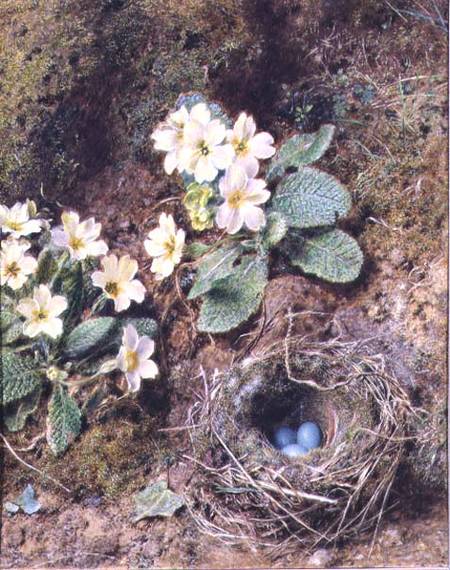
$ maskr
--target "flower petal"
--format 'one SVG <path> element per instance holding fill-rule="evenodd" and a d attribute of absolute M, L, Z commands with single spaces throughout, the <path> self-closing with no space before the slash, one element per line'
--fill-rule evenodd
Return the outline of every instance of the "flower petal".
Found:
<path fill-rule="evenodd" d="M 135 279 L 125 285 L 125 292 L 129 297 L 132 301 L 133 300 L 138 303 L 142 303 L 145 297 L 146 290 L 145 287 L 139 280 Z"/>
<path fill-rule="evenodd" d="M 136 351 L 141 360 L 145 360 L 149 358 L 154 352 L 155 344 L 153 340 L 146 336 L 142 336 L 139 340 Z"/>
<path fill-rule="evenodd" d="M 275 154 L 276 150 L 273 145 L 274 141 L 273 137 L 267 132 L 262 132 L 255 135 L 249 142 L 249 146 L 251 153 L 257 158 L 261 159 L 265 159 L 269 158 Z"/>
<path fill-rule="evenodd" d="M 217 169 L 223 170 L 230 166 L 232 162 L 234 155 L 233 147 L 229 144 L 218 146 L 213 147 L 210 157 L 212 162 Z"/>
<path fill-rule="evenodd" d="M 42 323 L 42 331 L 52 338 L 54 339 L 58 337 L 62 334 L 63 330 L 63 323 L 61 319 L 57 318 L 50 318 Z"/>
<path fill-rule="evenodd" d="M 139 363 L 138 374 L 143 378 L 154 378 L 158 375 L 159 371 L 156 363 L 152 360 L 146 360 Z"/>
<path fill-rule="evenodd" d="M 138 371 L 133 371 L 131 372 L 127 372 L 125 375 L 128 385 L 130 393 L 131 392 L 135 392 L 139 391 L 141 383 L 141 378 Z"/>
<path fill-rule="evenodd" d="M 204 139 L 208 147 L 219 145 L 224 140 L 226 133 L 226 127 L 221 121 L 216 119 L 208 123 L 205 129 Z"/>
<path fill-rule="evenodd" d="M 135 351 L 137 347 L 139 338 L 136 330 L 134 326 L 130 324 L 123 328 L 123 332 L 122 343 L 128 350 Z"/>
<path fill-rule="evenodd" d="M 196 165 L 194 174 L 195 180 L 199 183 L 206 181 L 211 182 L 217 177 L 218 171 L 215 167 L 211 160 L 208 156 L 201 156 L 198 161 Z"/>
<path fill-rule="evenodd" d="M 51 303 L 49 310 L 49 315 L 53 317 L 56 317 L 62 313 L 67 309 L 68 305 L 66 298 L 60 295 L 57 295 L 53 297 L 52 296 Z"/>
<path fill-rule="evenodd" d="M 265 220 L 265 215 L 262 209 L 254 206 L 250 206 L 245 209 L 243 213 L 245 224 L 249 229 L 253 231 L 257 231 L 261 229 L 265 224 L 266 218 Z"/>

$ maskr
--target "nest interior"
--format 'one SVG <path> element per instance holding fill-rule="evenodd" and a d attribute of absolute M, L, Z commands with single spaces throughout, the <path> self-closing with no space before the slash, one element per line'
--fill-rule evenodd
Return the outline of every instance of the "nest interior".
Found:
<path fill-rule="evenodd" d="M 413 412 L 407 396 L 394 377 L 386 375 L 382 361 L 358 352 L 355 344 L 287 342 L 283 346 L 259 359 L 244 362 L 215 379 L 198 418 L 209 441 L 208 459 L 197 456 L 205 468 L 206 482 L 212 494 L 208 498 L 204 495 L 197 503 L 208 501 L 208 509 L 194 515 L 201 528 L 219 538 L 236 542 L 245 536 L 279 549 L 298 541 L 307 546 L 336 540 L 376 527 L 386 507 L 390 491 L 399 465 L 404 455 L 407 418 Z M 322 446 L 301 457 L 293 458 L 285 456 L 272 445 L 274 430 L 282 424 L 297 428 L 300 423 L 309 420 L 318 422 L 324 436 Z"/>

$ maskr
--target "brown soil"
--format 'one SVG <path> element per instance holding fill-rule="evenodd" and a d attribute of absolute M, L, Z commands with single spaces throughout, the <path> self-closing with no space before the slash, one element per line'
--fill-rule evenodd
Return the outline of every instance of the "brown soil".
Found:
<path fill-rule="evenodd" d="M 447 213 L 446 36 L 437 24 L 390 10 L 384 2 L 323 2 L 318 9 L 316 0 L 251 1 L 220 3 L 237 19 L 244 44 L 234 51 L 224 66 L 206 67 L 204 89 L 233 112 L 248 108 L 260 124 L 279 137 L 300 127 L 310 132 L 327 120 L 338 125 L 336 141 L 319 166 L 337 175 L 352 191 L 355 206 L 345 226 L 363 245 L 366 261 L 362 277 L 349 287 L 333 287 L 300 275 L 285 276 L 275 263 L 265 298 L 266 330 L 260 335 L 258 316 L 239 333 L 213 338 L 193 333 L 191 313 L 174 293 L 174 281 L 155 282 L 142 243 L 161 211 L 174 213 L 177 223 L 189 227 L 180 202 L 158 203 L 180 195 L 180 182 L 163 174 L 159 158 L 152 153 L 147 134 L 176 96 L 173 84 L 170 103 L 160 90 L 143 144 L 136 150 L 130 108 L 151 97 L 157 79 L 142 83 L 139 101 L 126 76 L 111 67 L 114 80 L 111 92 L 100 88 L 103 76 L 97 68 L 64 94 L 62 107 L 81 101 L 85 151 L 72 145 L 73 159 L 81 163 L 79 176 L 70 171 L 70 191 L 61 192 L 57 178 L 48 179 L 48 194 L 84 216 L 93 215 L 103 224 L 105 238 L 115 252 L 126 252 L 139 261 L 142 279 L 149 291 L 149 306 L 158 319 L 165 313 L 162 379 L 144 389 L 137 399 L 109 409 L 88 426 L 64 457 L 55 460 L 41 440 L 31 451 L 18 452 L 24 459 L 71 489 L 70 495 L 18 463 L 10 454 L 5 454 L 3 499 L 11 499 L 32 482 L 43 507 L 37 515 L 3 515 L 1 561 L 4 568 L 59 567 L 207 568 L 369 566 L 448 566 L 448 519 L 446 495 L 431 488 L 414 489 L 400 480 L 393 494 L 394 509 L 387 514 L 369 559 L 372 535 L 361 536 L 360 540 L 313 553 L 291 552 L 273 562 L 265 552 L 247 545 L 235 550 L 199 533 L 185 509 L 172 519 L 132 523 L 132 494 L 147 484 L 168 477 L 173 491 L 188 494 L 190 485 L 195 483 L 195 466 L 182 456 L 189 455 L 190 441 L 182 427 L 202 379 L 188 376 L 184 384 L 170 380 L 174 373 L 187 368 L 222 369 L 243 355 L 256 355 L 285 332 L 287 310 L 306 311 L 296 331 L 325 338 L 338 334 L 357 339 L 377 336 L 380 348 L 416 404 L 434 412 L 443 410 L 447 399 L 446 371 L 447 297 Z M 34 420 L 24 432 L 7 438 L 16 449 L 24 448 L 44 429 L 43 418 Z M 153 41 L 164 55 L 177 35 Z M 214 19 L 204 37 L 213 46 Z M 146 40 L 141 37 L 135 53 L 145 54 Z M 107 140 L 102 140 L 102 129 L 109 129 Z M 171 1 L 167 13 L 177 13 Z M 90 81 L 86 94 L 80 88 Z M 22 193 L 31 187 L 23 181 Z M 192 2 L 180 2 L 192 10 Z"/>

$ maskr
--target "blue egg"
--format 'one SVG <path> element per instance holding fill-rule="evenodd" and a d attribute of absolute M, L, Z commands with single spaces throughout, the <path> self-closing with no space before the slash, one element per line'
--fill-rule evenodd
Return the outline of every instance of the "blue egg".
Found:
<path fill-rule="evenodd" d="M 297 443 L 301 446 L 309 450 L 316 448 L 320 446 L 322 441 L 322 433 L 319 426 L 313 422 L 309 421 L 302 424 L 299 428 L 297 434 Z"/>
<path fill-rule="evenodd" d="M 297 436 L 296 431 L 286 426 L 283 426 L 276 429 L 274 433 L 274 446 L 280 449 L 290 444 L 297 444 Z"/>
<path fill-rule="evenodd" d="M 308 453 L 308 450 L 304 447 L 297 444 L 290 444 L 284 447 L 283 447 L 281 451 L 286 455 L 290 457 L 298 457 L 304 455 Z"/>

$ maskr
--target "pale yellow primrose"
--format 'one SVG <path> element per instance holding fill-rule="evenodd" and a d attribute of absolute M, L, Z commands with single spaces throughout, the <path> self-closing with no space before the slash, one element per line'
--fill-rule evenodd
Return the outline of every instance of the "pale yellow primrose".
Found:
<path fill-rule="evenodd" d="M 229 144 L 223 144 L 226 136 L 226 127 L 220 120 L 214 119 L 204 123 L 194 120 L 188 121 L 184 128 L 184 144 L 180 151 L 180 168 L 190 174 L 194 175 L 195 181 L 199 183 L 213 181 L 217 176 L 219 170 L 225 170 L 231 163 L 233 159 L 233 147 Z"/>
<path fill-rule="evenodd" d="M 26 319 L 23 326 L 23 334 L 32 338 L 42 333 L 54 338 L 60 336 L 63 330 L 63 321 L 59 317 L 67 308 L 68 304 L 66 298 L 58 295 L 52 296 L 51 292 L 47 285 L 41 285 L 34 289 L 33 297 L 24 299 L 20 301 L 17 307 L 17 311 Z"/>
<path fill-rule="evenodd" d="M 248 116 L 244 111 L 239 116 L 232 130 L 227 130 L 227 141 L 231 144 L 235 154 L 234 163 L 239 165 L 244 168 L 248 167 L 253 170 L 258 167 L 258 160 L 268 159 L 275 154 L 276 150 L 273 145 L 274 141 L 273 136 L 266 132 L 256 133 L 256 124 L 252 116 Z"/>
<path fill-rule="evenodd" d="M 177 230 L 172 216 L 162 213 L 159 219 L 159 227 L 149 232 L 148 239 L 144 241 L 144 246 L 148 254 L 154 258 L 151 267 L 151 271 L 156 273 L 156 279 L 161 280 L 170 275 L 173 271 L 175 266 L 180 262 L 185 241 L 185 232 L 181 229 Z"/>
<path fill-rule="evenodd" d="M 27 242 L 20 242 L 13 239 L 3 240 L 1 245 L 0 258 L 0 282 L 1 286 L 8 285 L 11 289 L 16 290 L 20 289 L 28 279 L 28 277 L 36 271 L 37 265 L 36 259 L 30 255 L 26 255 L 26 251 L 32 246 Z"/>
<path fill-rule="evenodd" d="M 23 203 L 18 202 L 11 208 L 0 204 L 0 225 L 3 233 L 9 233 L 13 238 L 17 238 L 40 232 L 44 221 L 40 219 L 31 219 L 30 216 L 29 202 Z"/>
<path fill-rule="evenodd" d="M 257 173 L 258 166 L 252 162 L 247 165 L 246 169 L 236 164 L 231 165 L 227 170 L 224 177 L 220 180 L 219 184 L 220 194 L 226 200 L 219 208 L 216 215 L 216 222 L 219 228 L 226 229 L 227 233 L 234 234 L 238 232 L 244 224 L 249 230 L 258 231 L 264 226 L 266 221 L 264 211 L 258 206 L 266 202 L 270 197 L 270 192 L 265 189 L 266 184 L 265 180 L 253 178 Z"/>
<path fill-rule="evenodd" d="M 135 328 L 131 325 L 127 325 L 123 330 L 122 344 L 117 359 L 117 367 L 124 373 L 130 392 L 137 392 L 141 384 L 141 378 L 155 378 L 158 373 L 158 368 L 155 362 L 149 358 L 153 354 L 155 345 L 153 340 L 146 336 L 139 337 Z"/>
<path fill-rule="evenodd" d="M 138 264 L 136 260 L 132 260 L 129 255 L 125 255 L 118 259 L 116 255 L 112 254 L 102 259 L 101 264 L 104 271 L 95 271 L 91 276 L 94 286 L 99 287 L 103 290 L 107 297 L 114 300 L 114 307 L 117 312 L 125 311 L 130 305 L 132 300 L 141 303 L 144 299 L 146 290 L 143 284 L 138 280 L 134 278 L 138 270 Z"/>
<path fill-rule="evenodd" d="M 155 142 L 154 146 L 156 150 L 164 151 L 167 153 L 164 162 L 164 169 L 166 173 L 170 175 L 177 169 L 181 172 L 180 152 L 184 145 L 184 130 L 185 126 L 190 120 L 194 120 L 202 124 L 206 124 L 210 119 L 210 114 L 206 104 L 200 103 L 192 107 L 189 113 L 184 105 L 178 110 L 168 115 L 165 121 L 159 125 L 157 129 L 152 133 L 151 137 Z"/>
<path fill-rule="evenodd" d="M 105 241 L 96 239 L 100 236 L 101 230 L 101 223 L 95 223 L 94 217 L 81 222 L 78 214 L 74 212 L 64 212 L 61 217 L 63 226 L 52 230 L 52 238 L 55 245 L 69 249 L 70 254 L 73 259 L 82 260 L 89 256 L 93 257 L 103 255 L 108 251 L 108 247 Z"/>

